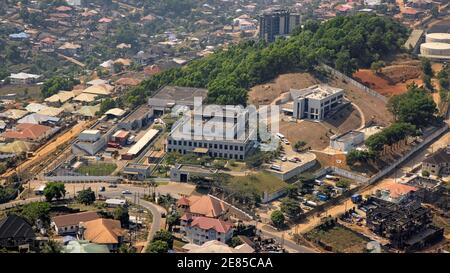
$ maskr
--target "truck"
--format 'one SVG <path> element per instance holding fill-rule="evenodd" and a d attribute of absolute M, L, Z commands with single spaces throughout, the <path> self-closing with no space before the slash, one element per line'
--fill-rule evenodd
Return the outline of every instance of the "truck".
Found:
<path fill-rule="evenodd" d="M 306 201 L 304 204 L 307 206 L 312 207 L 316 207 L 317 205 L 318 204 L 312 201 Z"/>
<path fill-rule="evenodd" d="M 361 202 L 362 200 L 362 195 L 360 194 L 355 194 L 351 196 L 351 201 L 355 204 L 357 204 Z"/>

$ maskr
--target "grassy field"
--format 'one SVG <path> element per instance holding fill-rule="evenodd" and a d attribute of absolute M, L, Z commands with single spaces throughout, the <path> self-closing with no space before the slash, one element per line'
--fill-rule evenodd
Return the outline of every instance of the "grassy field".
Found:
<path fill-rule="evenodd" d="M 228 185 L 233 189 L 240 191 L 255 191 L 261 194 L 266 191 L 267 192 L 274 192 L 283 188 L 287 186 L 288 184 L 268 172 L 263 171 L 259 173 L 246 176 L 236 176 L 231 179 Z"/>
<path fill-rule="evenodd" d="M 83 175 L 96 176 L 106 176 L 111 174 L 117 167 L 117 165 L 113 163 L 96 163 L 94 164 L 84 165 L 80 167 L 77 171 L 79 173 Z"/>
<path fill-rule="evenodd" d="M 352 231 L 340 226 L 335 226 L 327 230 L 323 230 L 319 228 L 315 228 L 315 229 L 307 233 L 307 237 L 314 241 L 319 240 L 323 243 L 332 247 L 332 252 L 347 253 L 360 253 L 365 251 L 366 246 L 369 241 L 357 235 Z"/>

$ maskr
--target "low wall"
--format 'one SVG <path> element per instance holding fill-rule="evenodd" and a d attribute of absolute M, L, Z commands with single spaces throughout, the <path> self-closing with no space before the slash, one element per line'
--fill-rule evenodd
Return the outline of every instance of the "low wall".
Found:
<path fill-rule="evenodd" d="M 356 87 L 373 96 L 378 98 L 387 103 L 388 102 L 388 98 L 380 94 L 374 90 L 364 85 L 352 78 L 327 65 L 325 64 L 321 64 L 322 67 L 331 74 L 342 80 L 344 80 L 349 83 Z"/>
<path fill-rule="evenodd" d="M 53 182 L 74 183 L 78 183 L 85 182 L 83 183 L 96 182 L 117 182 L 121 180 L 122 178 L 118 176 L 44 176 L 44 180 L 47 181 Z"/>

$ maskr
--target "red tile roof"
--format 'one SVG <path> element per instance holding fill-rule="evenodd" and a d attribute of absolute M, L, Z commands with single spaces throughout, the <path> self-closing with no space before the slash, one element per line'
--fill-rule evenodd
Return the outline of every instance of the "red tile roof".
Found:
<path fill-rule="evenodd" d="M 204 230 L 208 230 L 213 229 L 217 232 L 226 233 L 230 230 L 232 226 L 231 224 L 221 220 L 213 218 L 203 217 L 195 217 L 191 224 L 192 227 L 196 227 L 200 228 Z"/>
<path fill-rule="evenodd" d="M 204 195 L 200 197 L 198 196 L 191 196 L 187 199 L 189 199 L 189 211 L 190 213 L 204 216 L 209 217 L 218 217 L 223 214 L 224 214 L 226 210 L 225 205 L 221 200 L 208 196 Z"/>
<path fill-rule="evenodd" d="M 45 134 L 53 128 L 47 126 L 35 124 L 28 123 L 24 123 L 22 124 L 18 124 L 15 131 L 8 131 L 0 135 L 2 137 L 12 139 L 23 139 L 36 140 L 40 138 Z"/>

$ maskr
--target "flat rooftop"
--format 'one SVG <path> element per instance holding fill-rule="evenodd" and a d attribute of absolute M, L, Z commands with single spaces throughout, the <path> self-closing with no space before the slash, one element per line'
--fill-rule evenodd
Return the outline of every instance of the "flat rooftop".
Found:
<path fill-rule="evenodd" d="M 329 86 L 330 85 L 322 84 L 317 84 L 319 85 L 314 85 L 307 88 L 298 90 L 296 89 L 290 89 L 291 97 L 294 99 L 302 97 L 303 98 L 307 98 L 312 99 L 321 100 L 330 96 L 343 92 L 343 89 Z"/>
<path fill-rule="evenodd" d="M 207 89 L 187 87 L 171 86 L 165 86 L 156 93 L 153 97 L 149 99 L 149 105 L 161 106 L 165 106 L 167 104 L 180 104 L 192 106 L 194 101 L 194 97 L 201 97 L 203 101 L 206 98 L 208 90 Z"/>

